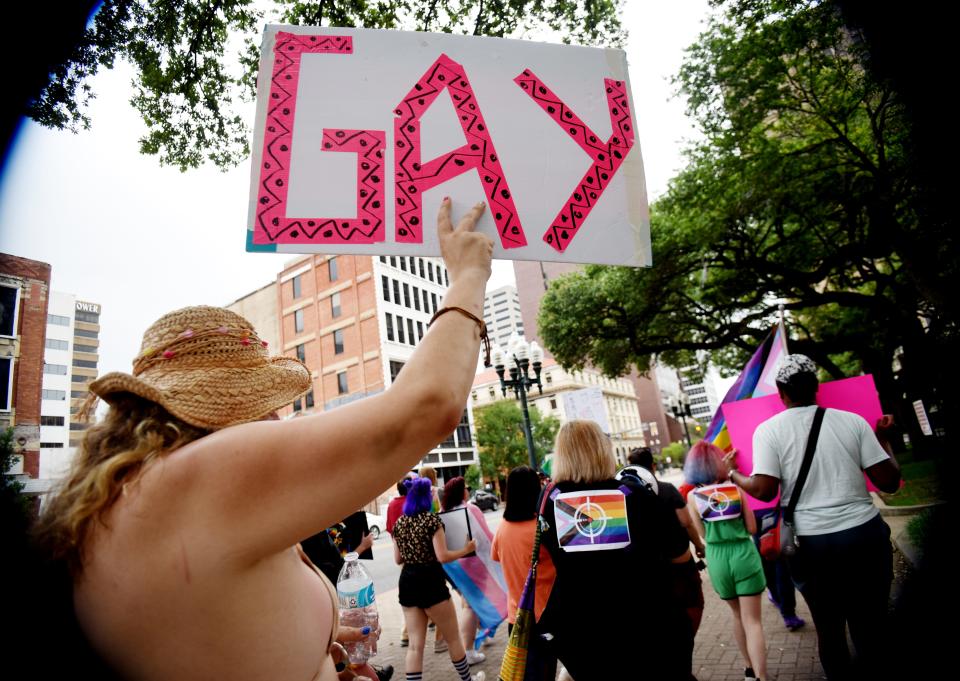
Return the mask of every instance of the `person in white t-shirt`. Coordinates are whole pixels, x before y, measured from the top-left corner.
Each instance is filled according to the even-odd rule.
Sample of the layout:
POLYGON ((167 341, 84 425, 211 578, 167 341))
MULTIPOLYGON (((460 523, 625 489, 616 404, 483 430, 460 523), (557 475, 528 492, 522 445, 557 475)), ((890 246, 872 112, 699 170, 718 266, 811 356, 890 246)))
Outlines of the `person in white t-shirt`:
MULTIPOLYGON (((861 415, 829 408, 824 415, 809 473, 796 506, 794 525, 799 542, 798 554, 789 560, 793 578, 810 608, 817 631, 821 663, 829 680, 883 677, 885 624, 892 573, 890 530, 871 501, 863 473, 883 492, 897 491, 901 473, 884 434, 893 422, 887 415, 878 423, 877 435, 861 415), (847 624, 857 653, 857 665, 852 664, 846 640, 847 624)), ((798 477, 816 411, 817 367, 807 356, 788 354, 776 377, 780 397, 787 409, 758 426, 753 438, 753 475, 745 476, 736 469, 734 450, 725 459, 732 481, 753 496, 764 501, 774 500, 779 490, 781 507, 788 504, 798 477)))

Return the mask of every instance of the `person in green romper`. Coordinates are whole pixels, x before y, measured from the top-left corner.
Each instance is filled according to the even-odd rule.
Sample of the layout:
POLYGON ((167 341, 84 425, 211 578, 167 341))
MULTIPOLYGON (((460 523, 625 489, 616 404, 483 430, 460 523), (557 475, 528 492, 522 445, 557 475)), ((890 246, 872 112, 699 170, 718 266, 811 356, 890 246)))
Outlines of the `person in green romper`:
POLYGON ((705 542, 708 573, 716 593, 729 604, 734 615, 734 636, 746 663, 744 678, 750 680, 767 678, 765 642, 761 619, 761 598, 766 586, 761 560, 752 538, 756 525, 754 514, 746 503, 742 490, 727 479, 722 450, 705 440, 694 445, 685 459, 684 472, 687 483, 696 487, 688 494, 688 506, 695 525, 705 542))

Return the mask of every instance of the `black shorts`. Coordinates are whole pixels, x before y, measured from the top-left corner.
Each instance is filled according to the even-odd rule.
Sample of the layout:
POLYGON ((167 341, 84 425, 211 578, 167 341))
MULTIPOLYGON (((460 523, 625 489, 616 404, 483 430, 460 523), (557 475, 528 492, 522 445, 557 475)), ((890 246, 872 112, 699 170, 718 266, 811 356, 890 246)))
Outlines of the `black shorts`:
POLYGON ((445 572, 439 563, 430 563, 426 564, 404 564, 399 579, 399 601, 402 607, 412 607, 427 609, 450 598, 450 594, 445 582, 445 572))
POLYGON ((682 607, 688 609, 704 609, 704 600, 702 588, 702 582, 695 562, 692 558, 684 563, 670 565, 670 570, 673 596, 682 607))

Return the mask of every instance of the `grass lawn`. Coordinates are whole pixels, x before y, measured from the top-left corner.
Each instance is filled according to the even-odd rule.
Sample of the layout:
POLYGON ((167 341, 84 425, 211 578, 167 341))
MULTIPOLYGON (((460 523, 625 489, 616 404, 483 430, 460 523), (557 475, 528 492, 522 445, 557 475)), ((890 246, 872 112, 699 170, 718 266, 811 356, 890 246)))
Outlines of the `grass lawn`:
POLYGON ((892 506, 904 506, 915 505, 932 502, 943 498, 939 460, 929 460, 913 461, 908 457, 903 457, 906 462, 901 462, 901 470, 904 484, 896 494, 881 494, 885 503, 892 506))

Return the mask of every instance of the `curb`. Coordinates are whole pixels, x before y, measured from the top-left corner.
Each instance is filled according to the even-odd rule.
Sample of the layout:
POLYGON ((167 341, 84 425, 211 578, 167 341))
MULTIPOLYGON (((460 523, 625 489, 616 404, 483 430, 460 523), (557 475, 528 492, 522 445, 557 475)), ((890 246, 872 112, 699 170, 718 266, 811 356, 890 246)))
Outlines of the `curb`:
POLYGON ((879 510, 882 516, 899 516, 912 515, 931 507, 945 504, 946 502, 942 501, 938 501, 922 504, 906 506, 892 506, 885 503, 880 495, 875 492, 870 492, 874 504, 879 510))

